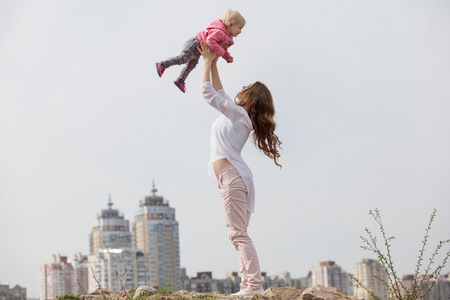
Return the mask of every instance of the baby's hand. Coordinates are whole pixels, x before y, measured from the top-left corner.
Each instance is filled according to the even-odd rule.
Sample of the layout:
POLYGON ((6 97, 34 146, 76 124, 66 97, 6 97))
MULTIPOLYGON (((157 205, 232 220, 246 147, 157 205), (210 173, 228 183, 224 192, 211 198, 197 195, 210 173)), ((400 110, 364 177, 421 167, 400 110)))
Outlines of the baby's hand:
POLYGON ((228 59, 228 63, 233 63, 234 60, 233 57, 231 57, 228 59))
POLYGON ((225 50, 222 50, 219 54, 219 56, 223 56, 225 54, 225 50))

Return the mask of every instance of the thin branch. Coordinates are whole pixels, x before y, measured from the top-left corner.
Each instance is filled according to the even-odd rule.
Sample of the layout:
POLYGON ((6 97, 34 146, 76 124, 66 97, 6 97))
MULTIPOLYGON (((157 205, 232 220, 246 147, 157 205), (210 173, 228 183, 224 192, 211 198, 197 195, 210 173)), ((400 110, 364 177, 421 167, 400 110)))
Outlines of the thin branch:
POLYGON ((100 283, 99 282, 95 276, 95 272, 90 264, 90 267, 93 273, 93 277, 97 283, 99 287, 101 294, 103 298, 104 299, 106 300, 106 296, 104 295, 103 290, 101 287, 100 283))
POLYGON ((81 292, 82 290, 83 294, 83 300, 87 299, 86 298, 86 293, 83 289, 79 279, 79 275, 78 271, 80 270, 76 269, 76 271, 77 281, 81 292))
POLYGON ((132 299, 128 294, 126 290, 125 285, 128 275, 129 274, 123 274, 121 277, 117 271, 114 272, 117 274, 117 275, 121 284, 121 286, 126 296, 129 300, 133 300, 132 299))
MULTIPOLYGON (((372 276, 389 290, 389 297, 398 300, 422 299, 431 293, 434 286, 440 273, 445 266, 450 256, 450 250, 447 252, 442 264, 438 265, 432 273, 431 268, 439 252, 445 243, 450 243, 450 240, 441 241, 437 246, 435 250, 429 259, 429 262, 424 271, 424 275, 419 276, 420 270, 422 266, 425 249, 428 241, 432 223, 437 213, 436 209, 432 212, 425 234, 419 254, 413 281, 411 288, 405 288, 401 279, 397 276, 391 254, 391 241, 395 238, 387 235, 381 219, 380 211, 377 209, 369 211, 379 226, 385 246, 386 254, 383 254, 377 245, 377 238, 366 227, 365 230, 369 238, 361 237, 363 244, 362 249, 371 251, 376 254, 384 272, 386 273, 387 279, 382 276, 372 276)), ((357 288, 361 287, 373 297, 374 291, 369 290, 368 286, 366 286, 358 279, 351 275, 351 277, 356 283, 357 288)))
MULTIPOLYGON (((381 300, 375 293, 362 283, 362 281, 357 278, 352 274, 349 274, 350 278, 355 281, 357 289, 359 287, 361 287, 363 289, 376 300, 381 300)), ((356 295, 355 296, 356 298, 356 295)))

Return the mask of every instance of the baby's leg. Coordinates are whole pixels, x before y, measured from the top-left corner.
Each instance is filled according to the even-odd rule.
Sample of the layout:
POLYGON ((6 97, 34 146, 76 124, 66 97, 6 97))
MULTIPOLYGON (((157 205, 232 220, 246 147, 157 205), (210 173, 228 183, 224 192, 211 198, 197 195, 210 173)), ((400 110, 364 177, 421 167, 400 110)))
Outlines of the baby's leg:
POLYGON ((197 59, 193 59, 188 62, 188 64, 186 64, 177 80, 180 82, 184 82, 188 76, 191 71, 195 68, 199 61, 199 57, 195 58, 197 59))
POLYGON ((200 47, 200 45, 197 37, 194 37, 190 39, 184 44, 183 49, 180 55, 175 57, 170 58, 166 60, 160 62, 160 65, 165 67, 167 68, 174 65, 178 65, 185 64, 191 61, 197 54, 195 53, 198 53, 198 58, 200 55, 196 47, 200 47))

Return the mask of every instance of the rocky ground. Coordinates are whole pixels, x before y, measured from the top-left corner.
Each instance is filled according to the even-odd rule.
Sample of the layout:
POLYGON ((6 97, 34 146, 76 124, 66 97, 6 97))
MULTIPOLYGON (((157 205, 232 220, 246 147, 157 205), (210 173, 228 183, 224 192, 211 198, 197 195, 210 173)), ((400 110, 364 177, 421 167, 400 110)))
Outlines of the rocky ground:
MULTIPOLYGON (((221 300, 225 299, 234 300, 335 300, 339 299, 348 300, 356 300, 356 298, 350 296, 335 288, 318 286, 317 286, 303 290, 299 290, 291 288, 269 288, 261 295, 257 295, 241 297, 237 296, 225 295, 217 293, 203 294, 197 293, 193 293, 186 291, 181 291, 170 293, 164 293, 160 290, 157 289, 152 292, 144 292, 138 299, 155 300, 189 300, 193 299, 214 300, 221 300)), ((139 296, 136 290, 135 294, 133 290, 126 291, 110 292, 98 289, 97 291, 91 294, 80 296, 80 299, 84 298, 86 300, 131 300, 134 295, 139 296)))

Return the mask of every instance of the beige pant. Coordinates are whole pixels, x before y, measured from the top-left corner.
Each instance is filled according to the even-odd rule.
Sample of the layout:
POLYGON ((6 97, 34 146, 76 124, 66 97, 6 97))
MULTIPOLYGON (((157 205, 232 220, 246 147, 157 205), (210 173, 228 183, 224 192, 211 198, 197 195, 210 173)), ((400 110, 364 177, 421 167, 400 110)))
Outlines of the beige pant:
POLYGON ((256 250, 247 232, 251 214, 247 209, 246 201, 247 197, 247 190, 244 182, 241 176, 234 166, 231 165, 224 168, 218 175, 218 183, 221 195, 225 218, 226 226, 228 230, 230 240, 235 247, 237 252, 240 267, 241 281, 241 290, 247 289, 252 290, 262 288, 262 281, 259 262, 256 250))

